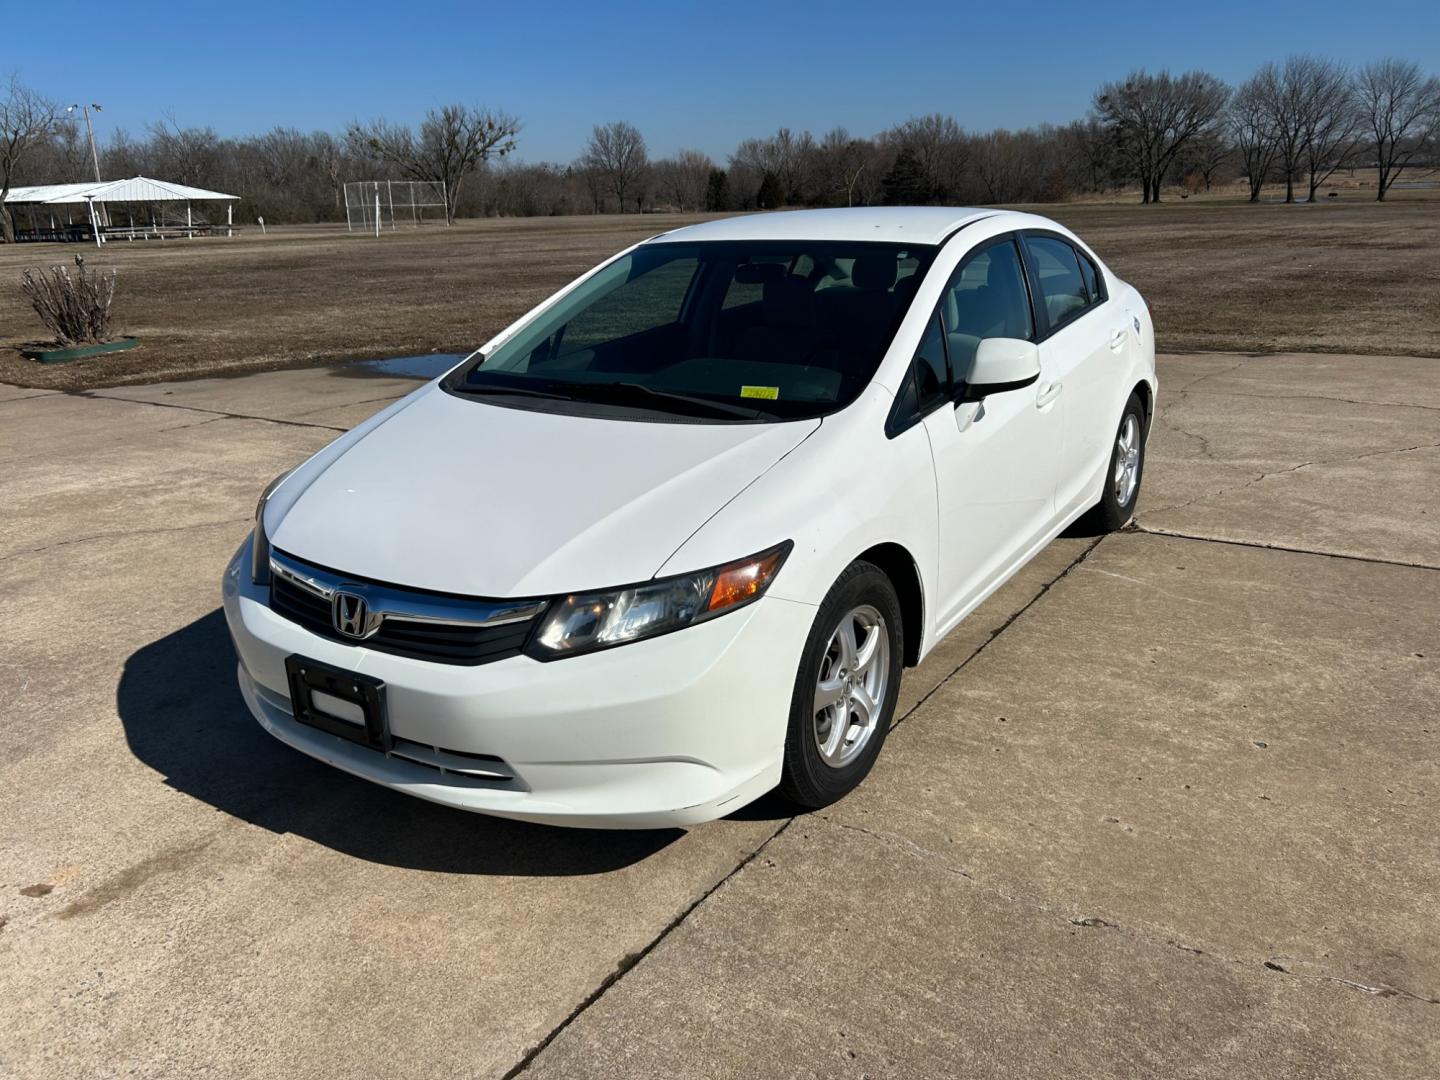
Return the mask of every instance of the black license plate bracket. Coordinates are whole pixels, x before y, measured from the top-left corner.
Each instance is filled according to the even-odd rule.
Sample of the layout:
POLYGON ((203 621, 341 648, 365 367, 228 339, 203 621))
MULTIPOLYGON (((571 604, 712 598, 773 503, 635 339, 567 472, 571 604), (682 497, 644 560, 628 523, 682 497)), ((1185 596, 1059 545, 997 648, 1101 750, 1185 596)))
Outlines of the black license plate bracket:
POLYGON ((285 662, 294 718, 300 723, 375 749, 388 752, 392 744, 386 705, 385 683, 381 680, 298 655, 288 656, 285 662), (315 699, 317 693, 359 707, 363 723, 327 712, 318 706, 315 699))

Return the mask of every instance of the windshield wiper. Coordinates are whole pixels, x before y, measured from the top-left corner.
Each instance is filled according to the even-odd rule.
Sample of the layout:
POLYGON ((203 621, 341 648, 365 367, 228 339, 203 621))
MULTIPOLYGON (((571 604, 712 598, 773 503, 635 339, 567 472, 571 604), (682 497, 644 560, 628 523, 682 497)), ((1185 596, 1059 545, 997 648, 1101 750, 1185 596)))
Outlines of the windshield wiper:
POLYGON ((545 390, 514 386, 491 384, 475 384, 461 383, 448 388, 456 393, 477 396, 500 395, 514 395, 538 397, 557 400, 576 400, 571 395, 553 390, 545 390))
POLYGON ((611 383, 570 383, 566 386, 575 392, 575 397, 601 401, 648 399, 685 405, 693 413, 698 410, 710 415, 740 418, 750 420, 767 419, 770 415, 757 410, 718 401, 705 397, 657 389, 640 383, 624 381, 611 383))

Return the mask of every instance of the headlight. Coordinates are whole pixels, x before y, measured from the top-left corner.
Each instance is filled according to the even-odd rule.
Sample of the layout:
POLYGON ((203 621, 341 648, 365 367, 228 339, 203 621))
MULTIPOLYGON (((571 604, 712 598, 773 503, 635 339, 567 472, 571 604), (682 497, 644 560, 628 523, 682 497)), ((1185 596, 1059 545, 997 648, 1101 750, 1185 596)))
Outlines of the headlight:
POLYGON ((269 558, 270 548, 264 525, 263 515, 268 500, 281 483, 294 471, 288 470, 272 480, 263 491, 256 506, 251 555, 252 567, 252 581, 255 585, 266 586, 270 584, 270 573, 269 558))
POLYGON ((736 609, 761 598, 793 547, 789 541, 748 558, 691 574, 675 576, 608 591, 566 596, 553 603, 526 651, 535 659, 548 660, 589 652, 668 633, 736 609))

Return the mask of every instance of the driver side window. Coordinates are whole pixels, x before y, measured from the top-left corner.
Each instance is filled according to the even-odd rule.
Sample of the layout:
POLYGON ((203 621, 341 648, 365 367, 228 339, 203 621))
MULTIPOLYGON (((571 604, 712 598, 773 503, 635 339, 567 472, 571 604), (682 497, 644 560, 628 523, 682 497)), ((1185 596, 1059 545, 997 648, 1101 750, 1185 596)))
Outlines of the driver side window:
POLYGON ((1013 238, 1007 238, 985 248, 966 259, 952 279, 942 301, 947 343, 954 380, 958 384, 963 381, 980 342, 987 338, 1001 337, 1034 340, 1034 323, 1020 253, 1013 238))

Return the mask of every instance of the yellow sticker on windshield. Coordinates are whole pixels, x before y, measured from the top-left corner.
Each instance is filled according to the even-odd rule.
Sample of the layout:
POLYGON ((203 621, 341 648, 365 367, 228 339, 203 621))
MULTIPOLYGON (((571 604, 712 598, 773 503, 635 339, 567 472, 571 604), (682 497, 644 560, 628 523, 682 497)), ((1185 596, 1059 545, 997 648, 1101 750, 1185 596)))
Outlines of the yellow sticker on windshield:
POLYGON ((740 392, 741 398, 753 398, 775 400, 779 398, 779 388, 771 386, 758 386, 742 385, 740 392))

